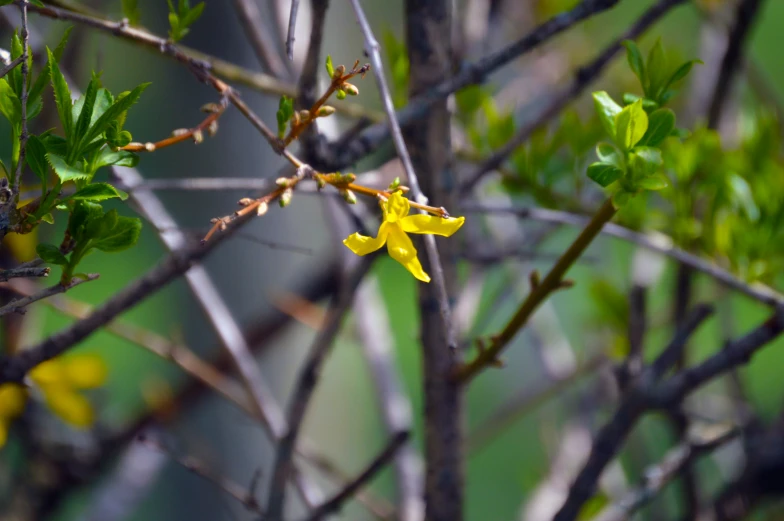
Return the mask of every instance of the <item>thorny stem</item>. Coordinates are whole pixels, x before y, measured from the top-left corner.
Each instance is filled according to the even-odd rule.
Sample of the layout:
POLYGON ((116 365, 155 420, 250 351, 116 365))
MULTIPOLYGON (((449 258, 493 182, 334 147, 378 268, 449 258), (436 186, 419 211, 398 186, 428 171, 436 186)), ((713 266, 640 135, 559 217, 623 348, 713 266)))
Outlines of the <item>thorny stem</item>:
POLYGON ((527 322, 536 309, 549 295, 562 287, 563 278, 572 265, 578 260, 592 241, 600 232, 605 223, 609 222, 617 211, 609 198, 597 212, 581 233, 559 259, 544 279, 533 286, 531 292, 501 332, 497 335, 492 337, 490 345, 480 348, 479 354, 473 361, 458 368, 454 375, 457 380, 466 383, 487 366, 498 364, 498 356, 501 352, 527 322))

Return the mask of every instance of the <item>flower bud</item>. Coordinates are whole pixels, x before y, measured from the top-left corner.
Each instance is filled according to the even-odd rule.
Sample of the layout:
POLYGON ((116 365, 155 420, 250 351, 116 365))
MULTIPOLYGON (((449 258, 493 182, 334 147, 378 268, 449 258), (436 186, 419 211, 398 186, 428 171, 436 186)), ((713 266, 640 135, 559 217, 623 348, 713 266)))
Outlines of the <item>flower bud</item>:
POLYGON ((200 108, 201 111, 207 113, 218 113, 222 111, 222 107, 217 103, 207 103, 200 108))
POLYGON ((308 122, 310 119, 310 112, 307 110, 302 110, 298 112, 300 120, 303 123, 308 122))
POLYGON ((354 85, 349 83, 343 83, 342 85, 343 91, 344 91, 349 95, 354 96, 358 96, 359 92, 358 88, 354 85))
POLYGON ((256 211, 257 215, 258 216, 262 216, 267 213, 268 207, 268 203, 264 202, 261 202, 258 206, 256 211))
POLYGON ((321 107, 320 107, 317 113, 317 117, 326 117, 331 115, 335 113, 336 109, 331 106, 325 105, 321 107))
POLYGON ((192 137, 195 144, 201 144, 204 140, 204 134, 201 130, 197 130, 193 133, 192 137))
POLYGON ((148 142, 144 144, 145 151, 152 152, 156 150, 155 144, 150 142, 148 142))
POLYGON ((185 128, 179 128, 181 129, 176 129, 172 131, 171 136, 173 137, 177 137, 191 133, 190 132, 190 130, 185 128))
POLYGON ((340 190, 340 193, 344 199, 348 204, 356 204, 357 200, 356 196, 353 191, 346 189, 344 190, 340 190))
POLYGON ((208 125, 207 131, 209 136, 212 137, 217 133, 218 129, 218 122, 219 121, 215 120, 208 125))
POLYGON ((249 205, 254 201, 250 198, 246 197, 244 198, 243 198, 238 201, 238 205, 243 206, 247 206, 249 205))
POLYGON ((290 183, 290 180, 286 177, 278 177, 275 182, 277 186, 284 187, 289 187, 290 183))
POLYGON ((292 199, 293 195, 293 191, 291 188, 287 188, 281 195, 279 199, 279 204, 282 209, 289 205, 292 199))
POLYGON ((343 65, 338 65, 338 66, 334 68, 334 71, 332 77, 333 79, 337 79, 342 77, 344 75, 345 71, 345 66, 343 65))
POLYGON ((400 185, 400 178, 396 176, 392 182, 389 186, 389 190, 392 191, 397 190, 400 185))
POLYGON ((318 175, 314 177, 314 178, 316 182, 318 190, 322 189, 326 186, 326 182, 323 177, 324 176, 318 175))

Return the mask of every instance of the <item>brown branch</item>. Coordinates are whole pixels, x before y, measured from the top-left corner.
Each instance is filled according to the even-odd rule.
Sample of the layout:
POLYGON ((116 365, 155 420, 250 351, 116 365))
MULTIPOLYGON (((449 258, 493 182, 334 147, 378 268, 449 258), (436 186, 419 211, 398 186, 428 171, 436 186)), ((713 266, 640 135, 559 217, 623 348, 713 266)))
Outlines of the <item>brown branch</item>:
POLYGON ((68 284, 64 285, 58 283, 32 295, 14 300, 0 308, 0 317, 12 313, 26 313, 25 307, 33 303, 67 291, 83 283, 93 281, 99 278, 99 274, 88 274, 86 278, 74 277, 68 284))
POLYGON ((289 60, 293 60, 293 45, 295 38, 295 30, 299 4, 299 0, 291 0, 291 4, 286 39, 285 43, 286 53, 289 60))
POLYGON ((50 268, 31 267, 29 268, 13 268, 0 271, 0 282, 5 282, 17 278, 34 278, 47 277, 50 273, 50 268))
POLYGON ((372 257, 363 257, 344 281, 330 308, 325 324, 314 341, 297 379, 288 409, 288 432, 280 439, 274 461, 267 507, 267 518, 274 521, 282 519, 285 502, 286 486, 293 469, 293 456, 306 411, 318 381, 320 370, 340 329, 343 317, 350 307, 357 287, 369 269, 372 257))
POLYGON ((20 56, 10 62, 1 69, 0 70, 0 78, 4 77, 16 67, 23 62, 24 55, 20 55, 20 56))
POLYGON ((335 512, 339 511, 343 504, 357 493, 357 491, 374 478, 382 469, 386 467, 395 454, 409 438, 409 432, 405 431, 399 433, 393 437, 385 448, 368 466, 364 471, 331 498, 319 506, 314 509, 305 521, 318 521, 335 512))

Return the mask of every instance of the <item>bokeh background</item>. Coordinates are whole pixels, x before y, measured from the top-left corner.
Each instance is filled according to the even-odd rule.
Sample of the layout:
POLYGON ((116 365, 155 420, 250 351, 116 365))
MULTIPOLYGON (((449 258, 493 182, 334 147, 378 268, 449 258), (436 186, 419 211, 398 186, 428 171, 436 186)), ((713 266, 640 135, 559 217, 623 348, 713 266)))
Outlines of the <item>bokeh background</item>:
MULTIPOLYGON (((488 372, 477 379, 468 392, 468 430, 480 429, 491 413, 515 395, 544 387, 558 375, 552 371, 578 363, 605 346, 589 289, 597 274, 624 291, 629 288, 635 247, 602 237, 589 252, 589 260, 572 270, 576 288, 557 294, 541 312, 532 332, 519 335, 507 353, 505 370, 488 372)), ((273 210, 215 252, 205 263, 240 324, 249 328, 275 313, 275 300, 301 287, 302 280, 345 257, 328 224, 322 198, 300 194, 286 211, 273 210), (306 252, 261 244, 252 238, 305 248, 306 252)), ((469 521, 509 520, 519 517, 548 474, 560 440, 578 419, 595 427, 602 417, 584 397, 603 388, 602 375, 595 373, 561 391, 525 415, 513 419, 505 430, 467 455, 467 511, 469 521)), ((103 82, 115 93, 145 82, 152 82, 126 124, 136 140, 157 140, 179 127, 194 126, 200 119, 199 106, 216 99, 213 90, 197 83, 186 69, 145 49, 77 25, 64 64, 83 89, 92 70, 103 70, 103 82)), ((306 420, 304 435, 350 475, 360 470, 387 440, 366 360, 359 344, 355 320, 349 315, 327 362, 306 420)), ((194 455, 241 483, 248 483, 261 468, 260 497, 264 497, 274 447, 260 429, 231 404, 206 393, 161 428, 161 437, 178 453, 194 455)), ((144 155, 138 167, 146 178, 219 177, 275 178, 282 163, 238 112, 230 108, 220 121, 220 132, 197 147, 189 143, 144 155)), ((110 364, 110 383, 97 397, 101 423, 109 426, 129 423, 149 407, 151 398, 179 388, 187 380, 176 367, 105 331, 92 336, 77 349, 99 352, 110 364)), ((539 54, 517 61, 489 78, 499 88, 522 79, 525 86, 510 93, 504 102, 522 118, 549 89, 538 73, 564 80, 575 66, 588 60, 653 2, 645 0, 625 0, 612 11, 589 20, 546 46, 559 58, 545 68, 532 66, 539 54)), ((250 515, 214 486, 161 455, 152 473, 126 519, 244 519, 250 515)), ((384 256, 375 263, 371 276, 386 304, 397 368, 413 405, 416 446, 420 446, 422 419, 415 280, 384 256)), ((180 340, 206 358, 217 353, 218 343, 183 281, 177 281, 123 316, 122 320, 180 340)), ((166 254, 154 230, 146 222, 140 245, 119 255, 95 255, 85 261, 84 271, 101 273, 100 281, 74 288, 70 297, 97 305, 159 261, 166 254)), ((659 36, 683 58, 699 57, 707 63, 691 81, 711 81, 722 53, 714 48, 717 35, 692 4, 674 10, 640 40, 644 50, 659 36)), ((207 0, 205 14, 182 43, 253 70, 261 70, 229 1, 207 0)), ((315 331, 293 319, 258 354, 259 365, 281 404, 287 403, 290 387, 315 331)), ((777 98, 784 99, 784 1, 769 0, 750 41, 749 53, 757 70, 777 98)), ((215 216, 229 213, 247 192, 164 192, 158 194, 181 226, 198 236, 215 216)), ((507 292, 505 303, 477 325, 483 333, 500 327, 524 291, 526 269, 549 266, 547 259, 510 263, 483 272, 480 308, 507 292)), ((521 36, 539 21, 577 2, 549 0, 508 1, 502 9, 519 15, 496 21, 492 35, 471 45, 467 57, 474 58, 521 36)), ((741 374, 757 410, 767 418, 779 411, 783 397, 781 340, 764 349, 741 374)), ((333 2, 329 9, 323 46, 337 64, 362 59, 362 39, 348 2, 333 2)), ((642 424, 630 443, 644 459, 624 456, 624 468, 630 472, 660 458, 673 441, 662 420, 653 417, 642 424)), ((731 302, 736 331, 746 331, 765 317, 765 309, 739 296, 718 292, 711 282, 698 277, 697 298, 731 302)), ((105 484, 116 478, 114 463, 95 487, 80 488, 51 517, 60 520, 80 519, 97 507, 105 484)), ((40 304, 28 313, 24 344, 30 344, 66 326, 71 320, 40 304)), ((403 2, 364 2, 374 29, 403 37, 403 2)), ((662 274, 652 289, 651 312, 668 316, 675 266, 662 260, 662 274)), ((167 31, 166 2, 141 0, 142 24, 158 35, 167 31)), ((693 361, 717 350, 722 333, 714 322, 700 330, 691 345, 693 361)), ((269 123, 273 123, 278 97, 239 87, 245 101, 269 123)), ((620 57, 594 87, 620 93, 633 79, 620 57)), ((66 25, 31 15, 31 23, 50 45, 55 45, 66 25)), ((370 75, 359 84, 359 102, 374 110, 381 106, 370 75)), ((300 61, 308 40, 309 15, 304 1, 295 45, 300 61)), ((392 499, 396 489, 389 469, 372 484, 373 493, 392 499)), ((563 230, 544 242, 541 251, 554 253, 574 235, 574 230, 563 230)), ((646 344, 658 350, 668 339, 670 326, 656 326, 655 320, 646 344)), ((120 15, 120 1, 93 1, 90 6, 117 20, 120 15)), ((717 458, 702 461, 719 486, 728 471, 717 458)), ((499 219, 495 226, 508 238, 526 232, 518 222, 499 219)), ((690 98, 686 87, 679 106, 697 118, 704 100, 690 98)), ((39 239, 55 243, 62 234, 62 222, 40 228, 39 239)), ((387 148, 356 167, 357 173, 384 163, 391 155, 387 148)), ((366 509, 353 503, 342 510, 342 519, 370 519, 366 509)), ((678 496, 668 489, 657 512, 672 512, 678 496)), ((334 137, 352 122, 343 119, 323 130, 334 137)), ((258 2, 271 24, 277 12, 267 0, 258 2)), ((0 125, 0 143, 7 143, 8 125, 0 125)), ((0 458, 13 458, 13 443, 0 454, 0 458)), ((131 216, 132 209, 118 203, 120 213, 131 216)), ((2 41, 9 41, 9 27, 2 27, 2 41)), ((467 263, 460 266, 466 280, 470 271, 467 263)), ((743 100, 731 109, 737 112, 745 108, 743 100)), ((583 97, 577 106, 591 110, 583 97)), ((78 440, 80 435, 67 432, 62 435, 78 440)))

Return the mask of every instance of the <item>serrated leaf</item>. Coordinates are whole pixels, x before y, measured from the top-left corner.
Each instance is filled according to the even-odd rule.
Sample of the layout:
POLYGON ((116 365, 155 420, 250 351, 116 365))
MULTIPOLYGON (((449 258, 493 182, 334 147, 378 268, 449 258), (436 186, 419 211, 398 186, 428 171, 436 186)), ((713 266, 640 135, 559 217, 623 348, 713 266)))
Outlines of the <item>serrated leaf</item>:
POLYGON ((657 146, 669 136, 675 127, 675 113, 669 109, 659 109, 648 115, 648 128, 645 134, 638 144, 640 146, 649 146, 653 147, 657 146))
POLYGON ((666 177, 660 174, 656 174, 640 179, 637 183, 638 187, 647 190, 652 191, 656 191, 661 190, 668 187, 669 183, 666 177))
POLYGON ((616 144, 626 150, 630 149, 639 142, 647 130, 648 126, 648 117, 643 107, 642 99, 626 107, 616 116, 615 121, 616 133, 615 138, 616 144))
POLYGON ((63 157, 49 153, 46 156, 47 160, 63 183, 89 178, 89 173, 86 172, 75 166, 70 166, 63 157))
MULTIPOLYGON (((41 96, 44 89, 50 80, 50 67, 48 61, 46 65, 42 70, 29 92, 28 97, 28 109, 32 112, 33 107, 37 105, 41 105, 41 96)), ((58 45, 52 53, 58 63, 61 58, 73 27, 69 25, 64 32, 58 45)))
POLYGON ((142 83, 125 96, 116 100, 95 122, 79 142, 79 148, 83 148, 104 133, 110 124, 115 120, 123 115, 133 104, 137 102, 141 95, 151 83, 142 83))
POLYGON ((62 200, 74 199, 72 200, 101 201, 114 198, 118 198, 122 200, 127 199, 128 194, 119 190, 107 183, 92 183, 79 190, 69 197, 62 200))
POLYGON ((46 157, 47 152, 45 146, 37 136, 33 135, 28 137, 26 152, 26 160, 28 164, 44 186, 46 185, 48 178, 48 163, 46 157))
POLYGON ((70 136, 73 131, 72 108, 72 103, 70 90, 64 77, 60 70, 56 59, 51 51, 47 47, 48 62, 50 70, 50 76, 53 88, 57 110, 66 137, 70 136))
POLYGON ((131 152, 124 150, 120 150, 114 151, 110 148, 107 147, 102 149, 94 164, 95 171, 96 169, 106 166, 113 166, 134 167, 138 164, 139 156, 131 152))
POLYGON ((12 125, 17 125, 21 120, 21 102, 9 84, 6 78, 2 78, 0 81, 0 111, 12 125))
POLYGON ((106 252, 112 252, 121 251, 133 246, 138 240, 142 228, 141 220, 137 218, 123 217, 119 217, 115 226, 111 230, 95 243, 95 247, 100 250, 106 252))
POLYGON ((41 243, 36 246, 36 251, 39 257, 46 263, 58 265, 67 265, 68 261, 64 254, 55 246, 51 244, 41 243))
POLYGON ((621 178, 623 171, 619 168, 611 164, 599 162, 589 165, 587 172, 588 177, 601 186, 606 187, 621 178))
POLYGON ((88 224, 103 217, 104 213, 100 204, 87 201, 76 201, 72 212, 69 218, 68 228, 70 235, 80 242, 90 237, 85 237, 84 231, 88 224))
POLYGON ((622 42, 627 52, 627 60, 630 67, 639 80, 643 91, 646 87, 647 81, 644 61, 641 53, 635 42, 631 40, 626 40, 622 42))
POLYGON ((613 100, 607 92, 603 91, 593 92, 593 98, 596 111, 605 130, 608 134, 614 138, 616 134, 615 118, 622 111, 622 107, 613 100))
POLYGON ((326 70, 330 78, 332 78, 334 74, 334 69, 332 60, 331 55, 327 55, 326 60, 326 70))
MULTIPOLYGON (((97 98, 99 86, 99 80, 94 76, 89 83, 85 92, 79 101, 79 115, 76 121, 74 130, 72 143, 78 143, 87 132, 90 127, 94 106, 97 98)), ((74 156, 78 155, 78 149, 73 151, 74 156)), ((74 108, 77 108, 76 103, 74 108)))

